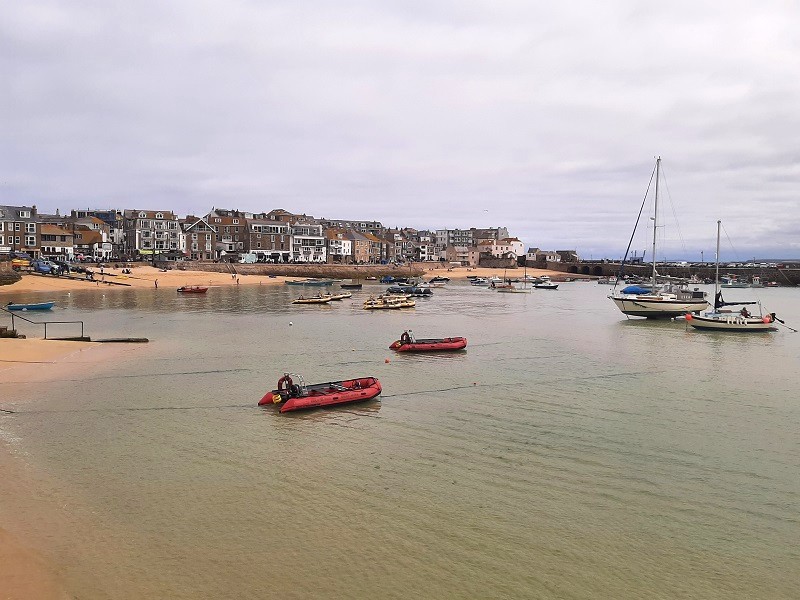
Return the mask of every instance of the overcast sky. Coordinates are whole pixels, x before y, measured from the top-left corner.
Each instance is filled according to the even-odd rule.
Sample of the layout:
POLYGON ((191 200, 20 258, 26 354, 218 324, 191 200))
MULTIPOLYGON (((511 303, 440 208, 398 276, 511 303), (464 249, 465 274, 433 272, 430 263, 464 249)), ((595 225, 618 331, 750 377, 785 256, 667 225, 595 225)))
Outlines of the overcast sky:
MULTIPOLYGON (((160 0, 60 2, 5 2, 0 27, 0 204, 35 204, 43 213, 79 207, 168 209, 203 215, 214 206, 254 211, 282 208, 319 217, 380 220, 384 225, 423 228, 506 226, 529 246, 577 250, 584 258, 623 255, 658 154, 663 158, 661 255, 712 260, 717 219, 722 219, 732 245, 723 240, 723 259, 800 256, 800 10, 796 1, 724 2, 557 2, 477 0, 325 1, 160 0)), ((653 232, 642 227, 633 247, 641 253, 653 232)))

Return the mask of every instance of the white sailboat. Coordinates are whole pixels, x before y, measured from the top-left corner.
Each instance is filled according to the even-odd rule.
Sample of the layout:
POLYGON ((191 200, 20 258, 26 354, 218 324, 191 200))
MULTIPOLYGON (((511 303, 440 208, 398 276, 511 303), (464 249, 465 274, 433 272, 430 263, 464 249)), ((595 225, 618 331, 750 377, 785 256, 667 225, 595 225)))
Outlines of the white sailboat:
POLYGON ((749 332, 763 332, 776 330, 775 321, 778 320, 774 313, 764 315, 759 301, 738 302, 725 302, 722 297, 719 270, 720 240, 721 221, 717 221, 716 269, 715 274, 715 295, 714 310, 701 314, 686 314, 686 320, 688 324, 697 329, 703 330, 749 332), (746 305, 758 305, 758 314, 751 314, 746 305), (743 306, 742 310, 732 310, 726 306, 743 306))
POLYGON ((690 289, 685 285, 674 283, 666 283, 659 285, 657 281, 656 258, 657 227, 660 171, 661 158, 657 157, 655 175, 655 195, 653 217, 652 266, 650 286, 646 288, 638 286, 628 286, 618 291, 614 289, 608 298, 612 300, 622 313, 629 316, 639 316, 653 319, 658 318, 671 318, 689 313, 699 312, 709 307, 705 292, 696 288, 690 289))

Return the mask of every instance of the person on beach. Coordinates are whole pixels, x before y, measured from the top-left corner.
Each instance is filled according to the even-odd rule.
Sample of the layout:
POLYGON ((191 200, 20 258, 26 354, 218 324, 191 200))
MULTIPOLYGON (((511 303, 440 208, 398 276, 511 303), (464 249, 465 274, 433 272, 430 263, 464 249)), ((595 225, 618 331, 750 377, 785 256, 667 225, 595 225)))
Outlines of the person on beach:
POLYGON ((154 284, 156 289, 158 288, 158 280, 156 280, 158 279, 154 280, 154 284))

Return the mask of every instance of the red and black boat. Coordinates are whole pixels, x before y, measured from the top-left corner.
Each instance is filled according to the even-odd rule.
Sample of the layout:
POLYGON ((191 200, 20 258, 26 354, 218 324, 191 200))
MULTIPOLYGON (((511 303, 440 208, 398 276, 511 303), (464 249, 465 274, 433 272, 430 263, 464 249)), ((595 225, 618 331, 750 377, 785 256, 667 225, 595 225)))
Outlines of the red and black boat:
POLYGON ((405 331, 401 336, 401 338, 392 343, 388 348, 400 352, 432 352, 455 351, 464 349, 467 345, 467 340, 463 337, 453 337, 434 339, 416 339, 410 331, 405 331))
POLYGON ((302 376, 287 373, 278 380, 277 389, 271 391, 263 396, 257 405, 280 404, 280 412, 317 408, 366 401, 377 397, 382 391, 381 385, 376 377, 366 377, 340 381, 308 385, 304 383, 302 376))
POLYGON ((194 286, 182 286, 176 289, 178 293, 183 293, 202 294, 208 292, 208 287, 202 286, 192 285, 194 286))

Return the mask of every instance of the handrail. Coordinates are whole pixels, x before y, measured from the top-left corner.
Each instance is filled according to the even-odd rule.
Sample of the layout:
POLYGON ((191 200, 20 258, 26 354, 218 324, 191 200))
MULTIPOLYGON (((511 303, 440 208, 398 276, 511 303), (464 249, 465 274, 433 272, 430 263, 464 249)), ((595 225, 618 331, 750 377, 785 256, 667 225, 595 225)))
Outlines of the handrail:
POLYGON ((80 323, 81 327, 81 338, 85 337, 84 334, 84 322, 79 320, 73 321, 33 321, 21 315, 15 314, 15 311, 11 311, 0 305, 0 310, 4 311, 11 315, 12 323, 12 330, 16 330, 15 321, 18 318, 30 323, 44 326, 44 339, 47 339, 47 324, 75 324, 80 323))

